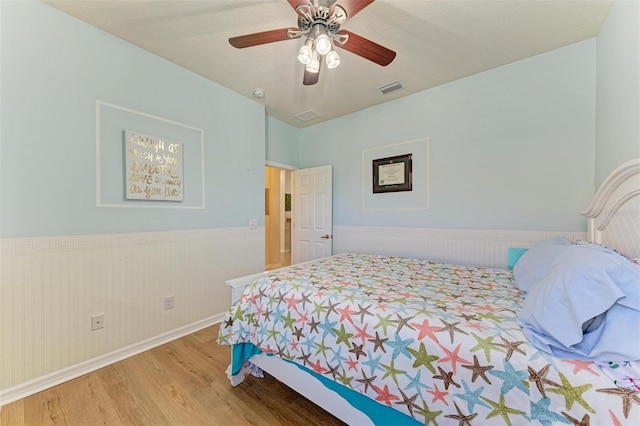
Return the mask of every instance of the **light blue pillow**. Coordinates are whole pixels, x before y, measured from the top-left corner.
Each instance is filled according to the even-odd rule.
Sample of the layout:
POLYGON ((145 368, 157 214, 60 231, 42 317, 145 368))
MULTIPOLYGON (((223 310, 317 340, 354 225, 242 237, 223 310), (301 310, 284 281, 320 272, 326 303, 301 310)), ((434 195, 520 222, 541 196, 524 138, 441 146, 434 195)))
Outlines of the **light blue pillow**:
POLYGON ((556 237, 556 238, 545 240, 538 243, 533 247, 522 254, 522 255, 515 264, 513 270, 514 277, 520 290, 527 292, 546 275, 557 256, 568 247, 571 246, 571 242, 565 237, 556 237))
POLYGON ((537 283, 526 296, 518 321, 526 337, 538 348, 558 356, 573 358, 611 360, 640 360, 640 343, 629 335, 640 323, 640 271, 633 267, 627 259, 609 250, 594 246, 572 245, 564 250, 556 259, 544 278, 537 283))

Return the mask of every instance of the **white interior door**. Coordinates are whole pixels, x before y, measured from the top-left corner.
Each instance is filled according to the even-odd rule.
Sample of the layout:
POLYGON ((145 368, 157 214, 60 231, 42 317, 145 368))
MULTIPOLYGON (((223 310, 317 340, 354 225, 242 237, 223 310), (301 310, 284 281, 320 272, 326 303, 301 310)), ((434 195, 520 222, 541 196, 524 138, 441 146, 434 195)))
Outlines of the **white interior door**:
POLYGON ((332 255, 332 165, 296 170, 294 174, 294 192, 293 249, 292 264, 332 255))

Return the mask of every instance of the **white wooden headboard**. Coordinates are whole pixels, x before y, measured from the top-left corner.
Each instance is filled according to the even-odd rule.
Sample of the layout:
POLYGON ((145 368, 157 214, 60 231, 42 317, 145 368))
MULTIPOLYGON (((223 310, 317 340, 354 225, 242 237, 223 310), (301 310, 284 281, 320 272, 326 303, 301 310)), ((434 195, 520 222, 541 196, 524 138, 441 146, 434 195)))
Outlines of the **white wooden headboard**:
POLYGON ((583 213, 588 219, 588 241, 599 243, 615 249, 628 258, 640 258, 640 158, 625 163, 613 171, 605 180, 597 191, 591 204, 583 213))

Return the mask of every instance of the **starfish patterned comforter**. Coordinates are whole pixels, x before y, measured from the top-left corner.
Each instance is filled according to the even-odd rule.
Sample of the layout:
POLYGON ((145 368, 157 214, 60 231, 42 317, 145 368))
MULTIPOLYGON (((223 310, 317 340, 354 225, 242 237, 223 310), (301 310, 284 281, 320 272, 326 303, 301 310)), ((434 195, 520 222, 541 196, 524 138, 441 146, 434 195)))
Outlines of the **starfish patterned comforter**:
POLYGON ((523 300, 510 271, 459 266, 405 258, 358 254, 342 254, 267 274, 247 287, 240 301, 232 307, 220 327, 219 343, 231 345, 249 341, 261 350, 300 364, 378 402, 392 407, 426 425, 491 425, 556 424, 604 426, 640 424, 640 391, 632 384, 624 383, 625 375, 615 378, 616 367, 625 368, 625 363, 603 363, 556 358, 538 350, 528 343, 516 321, 523 300))

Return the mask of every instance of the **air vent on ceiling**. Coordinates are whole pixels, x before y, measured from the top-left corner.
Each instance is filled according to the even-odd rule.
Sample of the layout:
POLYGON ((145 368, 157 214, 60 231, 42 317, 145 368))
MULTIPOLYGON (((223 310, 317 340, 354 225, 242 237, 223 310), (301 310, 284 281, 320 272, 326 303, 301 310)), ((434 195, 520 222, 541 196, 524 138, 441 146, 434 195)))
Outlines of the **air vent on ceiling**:
POLYGON ((310 121, 320 117, 322 116, 316 112, 311 110, 306 111, 296 115, 295 118, 296 118, 304 122, 310 121))
POLYGON ((378 88, 378 89, 381 93, 381 94, 385 95, 394 91, 402 89, 405 87, 400 81, 398 81, 378 88))

